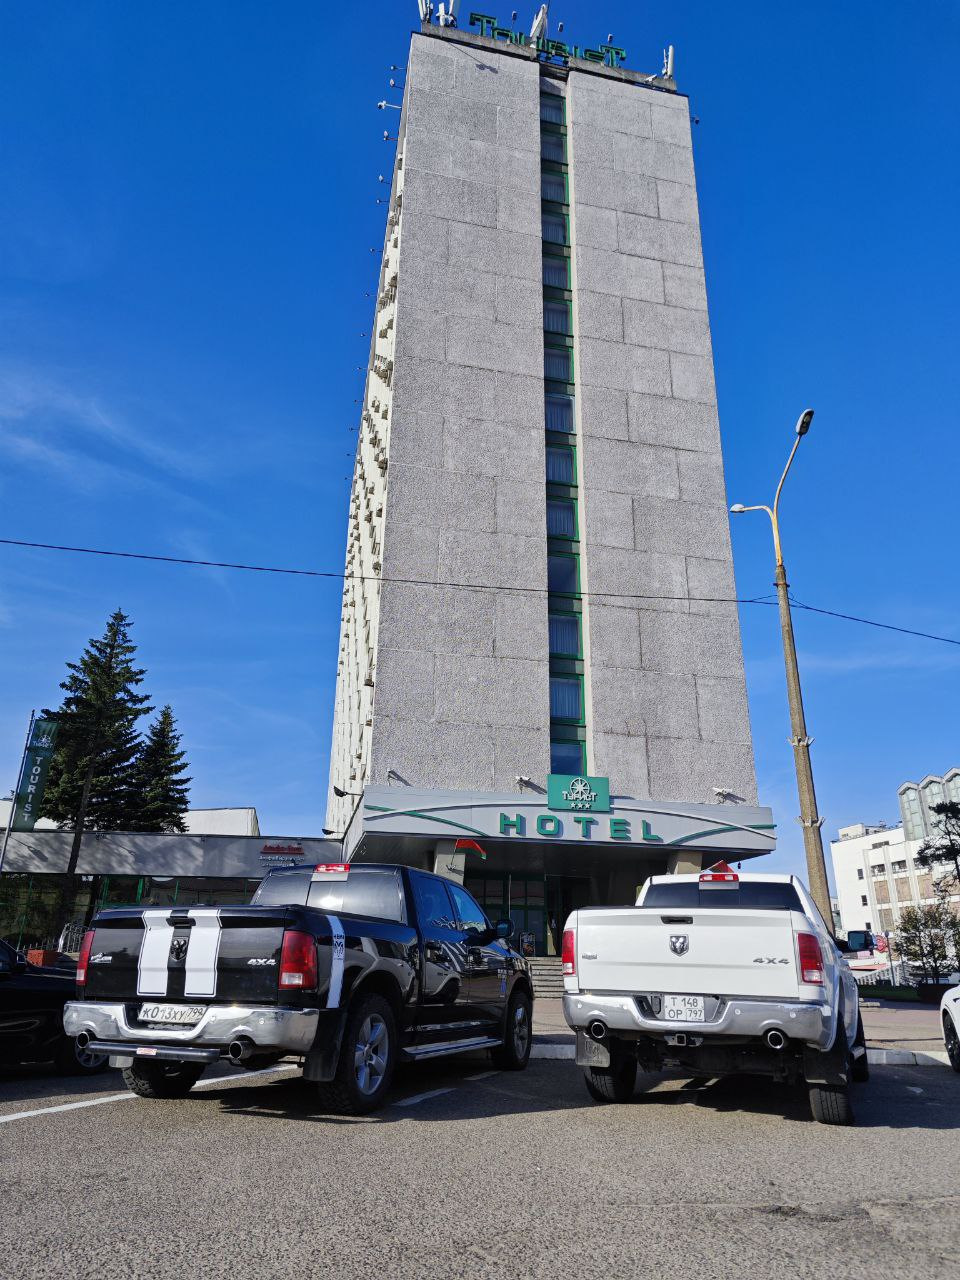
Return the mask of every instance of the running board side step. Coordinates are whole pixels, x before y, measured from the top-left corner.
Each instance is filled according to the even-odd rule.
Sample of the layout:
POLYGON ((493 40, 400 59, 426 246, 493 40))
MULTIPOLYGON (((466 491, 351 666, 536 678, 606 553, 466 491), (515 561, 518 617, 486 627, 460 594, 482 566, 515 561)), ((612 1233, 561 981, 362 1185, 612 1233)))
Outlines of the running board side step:
POLYGON ((502 1046, 503 1042, 501 1038, 495 1037, 475 1037, 468 1039, 453 1041, 446 1041, 410 1046, 402 1051, 402 1058, 416 1060, 445 1056, 475 1050, 498 1047, 502 1046))

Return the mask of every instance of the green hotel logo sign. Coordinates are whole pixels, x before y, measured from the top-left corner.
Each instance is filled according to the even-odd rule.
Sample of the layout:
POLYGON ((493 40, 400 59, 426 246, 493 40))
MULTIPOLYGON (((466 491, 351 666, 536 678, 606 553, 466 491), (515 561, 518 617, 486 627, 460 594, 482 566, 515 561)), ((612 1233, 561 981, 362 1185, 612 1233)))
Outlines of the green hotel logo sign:
POLYGON ((550 810, 568 810, 597 813, 606 813, 610 811, 609 778, 601 777, 550 774, 547 780, 547 803, 550 810))
MULTIPOLYGON (((620 66, 626 56, 626 49, 603 43, 595 50, 539 37, 535 42, 536 51, 548 59, 567 61, 572 57, 613 67, 620 66)), ((472 11, 469 16, 469 26, 479 28, 479 35, 524 47, 532 43, 523 32, 502 25, 497 17, 472 11)))

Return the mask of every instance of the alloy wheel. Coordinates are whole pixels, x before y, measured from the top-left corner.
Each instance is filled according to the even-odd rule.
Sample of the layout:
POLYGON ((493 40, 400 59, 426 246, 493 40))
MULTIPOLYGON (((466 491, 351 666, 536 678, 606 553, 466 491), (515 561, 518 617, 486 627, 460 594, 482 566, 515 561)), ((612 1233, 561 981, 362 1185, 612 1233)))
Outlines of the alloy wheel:
POLYGON ((955 1070, 960 1070, 960 1037, 950 1015, 944 1015, 944 1040, 950 1061, 955 1070))
POLYGON ((388 1033, 385 1021, 378 1014, 371 1014, 365 1018, 358 1031, 355 1049, 355 1074, 358 1089, 365 1095, 373 1095, 380 1086, 386 1072, 388 1047, 388 1033))
POLYGON ((521 1001, 517 1004, 514 1014, 512 1031, 514 1052, 518 1059, 523 1059, 526 1053, 530 1032, 528 1009, 525 1003, 521 1001))

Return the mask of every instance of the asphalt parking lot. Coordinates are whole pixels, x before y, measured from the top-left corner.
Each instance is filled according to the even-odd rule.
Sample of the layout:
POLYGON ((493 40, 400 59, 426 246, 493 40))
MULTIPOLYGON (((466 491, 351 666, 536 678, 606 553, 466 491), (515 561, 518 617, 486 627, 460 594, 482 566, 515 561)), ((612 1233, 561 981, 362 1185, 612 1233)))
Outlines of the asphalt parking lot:
POLYGON ((126 1096, 118 1072, 80 1082, 25 1070, 0 1075, 0 1276, 39 1279, 75 1274, 115 1278, 186 1275, 282 1277, 333 1273, 340 1277, 607 1277, 611 1276, 722 1277, 826 1276, 947 1277, 960 1267, 960 1077, 947 1068, 881 1067, 857 1091, 858 1126, 845 1130, 813 1124, 802 1093, 759 1080, 641 1082, 631 1104, 601 1108, 590 1102, 572 1062, 535 1060, 524 1074, 501 1073, 480 1057, 401 1069, 390 1107, 373 1117, 353 1120, 323 1115, 315 1109, 312 1089, 292 1069, 207 1080, 183 1101, 150 1102, 126 1096))

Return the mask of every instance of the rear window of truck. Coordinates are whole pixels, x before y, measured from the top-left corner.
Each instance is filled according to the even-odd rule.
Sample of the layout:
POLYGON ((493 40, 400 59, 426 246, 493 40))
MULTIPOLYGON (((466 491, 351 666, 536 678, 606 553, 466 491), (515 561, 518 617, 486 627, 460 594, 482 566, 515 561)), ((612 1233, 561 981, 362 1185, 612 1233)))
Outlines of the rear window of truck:
POLYGON ((402 887, 398 872, 391 870, 358 868, 351 868, 346 879, 314 880, 312 868, 300 868, 274 872, 265 878, 253 896, 252 904, 265 906, 292 905, 310 906, 335 913, 343 912, 404 923, 406 917, 402 887))
POLYGON ((668 909, 710 908, 779 910, 805 912, 795 887, 789 883, 772 883, 741 881, 734 887, 722 887, 702 888, 698 882, 655 883, 648 885, 641 906, 668 909))

